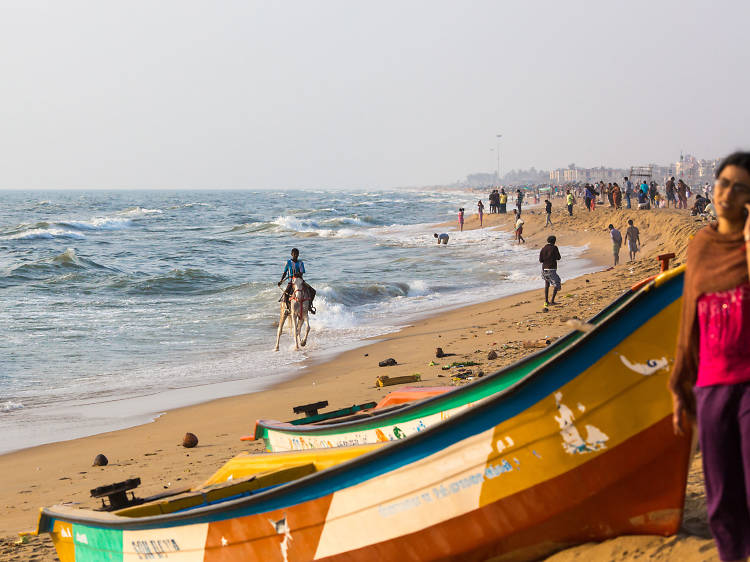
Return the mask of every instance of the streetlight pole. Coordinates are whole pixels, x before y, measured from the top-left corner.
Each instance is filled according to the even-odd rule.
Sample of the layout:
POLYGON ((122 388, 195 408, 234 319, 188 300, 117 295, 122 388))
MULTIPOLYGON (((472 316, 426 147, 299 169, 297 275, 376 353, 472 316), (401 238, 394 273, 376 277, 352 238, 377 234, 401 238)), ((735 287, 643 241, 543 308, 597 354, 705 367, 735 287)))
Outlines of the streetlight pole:
POLYGON ((502 134, 496 134, 497 150, 497 180, 499 184, 501 175, 500 174, 501 170, 500 165, 500 140, 502 136, 502 134))

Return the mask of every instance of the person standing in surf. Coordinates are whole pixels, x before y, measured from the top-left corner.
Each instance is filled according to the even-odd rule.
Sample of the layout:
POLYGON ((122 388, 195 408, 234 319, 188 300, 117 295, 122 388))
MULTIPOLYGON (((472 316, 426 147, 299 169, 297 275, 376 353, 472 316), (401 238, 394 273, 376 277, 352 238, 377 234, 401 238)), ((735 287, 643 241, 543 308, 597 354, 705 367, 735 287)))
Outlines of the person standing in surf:
POLYGON ((514 230, 515 238, 518 244, 525 243, 525 239, 522 237, 523 229, 524 222, 520 215, 520 213, 517 209, 513 209, 514 214, 515 218, 515 228, 514 230))
POLYGON ((459 230, 463 232, 464 220, 464 208, 459 208, 458 213, 458 222, 459 230))
POLYGON ((478 216, 480 225, 480 229, 483 225, 483 215, 484 205, 481 200, 479 200, 477 205, 478 209, 478 216))
POLYGON ((697 421, 705 484, 709 525, 722 560, 747 560, 750 555, 750 344, 750 207, 750 152, 737 152, 728 156, 717 168, 714 197, 718 220, 698 231, 688 245, 682 304, 682 313, 674 364, 669 384, 673 402, 673 427, 676 434, 684 435, 688 421, 697 421))
MULTIPOLYGON (((291 259, 287 260, 281 279, 277 284, 279 288, 285 279, 290 280, 279 301, 288 303, 293 290, 292 281, 294 277, 302 278, 305 273, 304 261, 299 260, 299 251, 296 247, 291 250, 291 259)), ((303 279, 303 285, 307 292, 310 298, 309 312, 314 315, 316 311, 313 305, 313 302, 317 291, 309 285, 303 279)))

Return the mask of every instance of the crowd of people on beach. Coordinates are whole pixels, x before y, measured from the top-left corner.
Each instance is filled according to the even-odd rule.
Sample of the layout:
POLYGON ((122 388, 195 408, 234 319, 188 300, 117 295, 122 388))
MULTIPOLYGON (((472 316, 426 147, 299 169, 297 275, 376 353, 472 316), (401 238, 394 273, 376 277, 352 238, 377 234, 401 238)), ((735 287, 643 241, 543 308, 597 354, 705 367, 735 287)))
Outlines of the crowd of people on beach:
MULTIPOLYGON (((583 198, 585 208, 589 211, 594 211, 597 205, 607 205, 611 208, 618 209, 629 209, 648 210, 673 207, 679 209, 687 209, 689 199, 695 194, 695 200, 690 212, 694 215, 702 215, 716 219, 715 207, 711 203, 713 189, 708 183, 703 186, 702 191, 693 189, 682 179, 675 181, 674 177, 668 178, 665 182, 663 191, 659 189, 659 184, 654 180, 649 181, 645 178, 638 183, 634 183, 629 177, 625 176, 621 185, 617 182, 606 182, 602 181, 575 186, 567 188, 566 193, 583 198)), ((568 209, 571 214, 573 209, 568 209)))
MULTIPOLYGON (((727 157, 718 168, 714 184, 694 190, 683 179, 667 178, 663 193, 655 181, 634 182, 625 176, 622 183, 601 181, 563 188, 551 187, 545 189, 544 210, 546 217, 544 228, 552 227, 552 198, 563 198, 570 217, 579 198, 588 212, 595 212, 596 206, 643 211, 674 207, 713 221, 699 231, 688 247, 679 338, 669 386, 673 399, 673 427, 676 434, 684 434, 690 421, 697 423, 707 498, 708 521, 722 560, 747 560, 750 555, 750 344, 750 176, 750 152, 737 152, 727 157), (692 208, 687 204, 694 197, 692 208)), ((562 259, 554 236, 549 236, 539 255, 544 291, 544 308, 556 305, 556 296, 562 285, 556 264, 562 259)), ((623 243, 627 243, 629 260, 634 261, 642 243, 639 229, 631 217, 623 235, 613 223, 608 225, 615 267, 619 264, 619 253, 623 243)), ((522 210, 524 196, 531 196, 534 203, 540 203, 541 189, 526 193, 517 189, 513 224, 515 241, 524 244, 522 210)), ((501 188, 490 192, 490 213, 507 213, 508 194, 501 188)), ((459 223, 463 227, 463 212, 461 208, 459 223)), ((483 209, 481 200, 478 205, 480 216, 483 209)))

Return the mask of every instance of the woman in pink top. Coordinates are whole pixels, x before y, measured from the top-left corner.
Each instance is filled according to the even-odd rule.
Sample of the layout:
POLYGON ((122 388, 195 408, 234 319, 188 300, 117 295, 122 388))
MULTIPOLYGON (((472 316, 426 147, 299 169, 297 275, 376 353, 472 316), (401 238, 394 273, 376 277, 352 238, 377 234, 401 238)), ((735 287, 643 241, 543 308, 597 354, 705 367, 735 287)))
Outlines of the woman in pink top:
POLYGON ((463 230, 464 220, 464 208, 459 208, 458 216, 458 220, 459 230, 461 231, 463 230))
POLYGON ((683 434, 685 419, 697 418, 699 437, 702 454, 709 523, 722 560, 746 560, 750 554, 750 231, 750 153, 737 152, 727 157, 718 168, 714 194, 718 221, 700 230, 689 244, 683 294, 681 326, 670 385, 674 406, 673 422, 676 433, 683 434))

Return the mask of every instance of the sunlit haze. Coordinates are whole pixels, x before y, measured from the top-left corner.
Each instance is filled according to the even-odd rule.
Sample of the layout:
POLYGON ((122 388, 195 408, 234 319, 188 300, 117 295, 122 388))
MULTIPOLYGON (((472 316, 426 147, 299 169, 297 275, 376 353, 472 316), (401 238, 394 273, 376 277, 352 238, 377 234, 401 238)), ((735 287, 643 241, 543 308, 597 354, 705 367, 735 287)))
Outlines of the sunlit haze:
POLYGON ((584 166, 625 166, 676 161, 681 151, 712 159, 739 147, 750 148, 750 105, 747 101, 750 1, 547 2, 343 2, 176 1, 68 2, 4 2, 0 8, 0 188, 379 188, 450 183, 473 172, 494 172, 499 145, 502 171, 533 166, 548 169, 575 163, 584 166))

